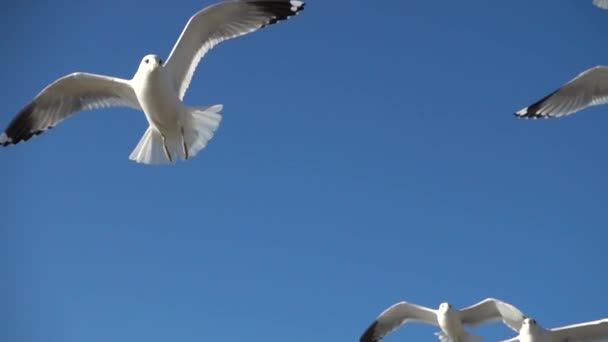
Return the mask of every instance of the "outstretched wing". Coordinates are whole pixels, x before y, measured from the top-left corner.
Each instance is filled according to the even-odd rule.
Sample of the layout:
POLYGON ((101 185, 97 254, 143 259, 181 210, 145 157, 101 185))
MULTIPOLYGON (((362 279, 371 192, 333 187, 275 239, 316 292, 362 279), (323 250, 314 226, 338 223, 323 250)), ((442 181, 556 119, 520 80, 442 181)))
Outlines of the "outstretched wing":
POLYGON ((608 341, 608 319, 587 322, 558 328, 551 329, 551 342, 593 342, 608 341))
POLYGON ((420 321, 438 326, 437 316, 435 310, 425 307, 405 302, 400 302, 393 305, 381 313, 371 325, 367 329, 360 338, 360 342, 374 342, 378 341, 408 321, 420 321))
POLYGON ((168 68, 180 97, 182 99, 191 81, 194 72, 201 59, 209 50, 222 41, 240 36, 254 31, 282 20, 286 19, 304 9, 303 1, 255 0, 246 0, 244 1, 228 1, 208 6, 191 17, 186 25, 163 67, 168 68))
POLYGON ((558 89, 535 103, 516 112, 514 116, 528 118, 541 118, 558 117, 575 113, 590 106, 599 105, 608 103, 608 67, 604 66, 597 66, 583 72, 573 79, 568 82, 558 89))
POLYGON ((484 323, 498 320, 502 320, 508 327, 517 332, 521 329, 522 323, 526 316, 521 311, 511 304, 492 298, 488 298, 473 305, 460 310, 460 316, 463 324, 474 326, 484 323))
POLYGON ((71 115, 80 111, 112 106, 125 106, 140 109, 135 93, 127 80, 100 75, 85 73, 74 73, 58 79, 44 89, 14 117, 6 129, 0 136, 0 145, 6 146, 28 140, 33 136, 43 133, 71 115))

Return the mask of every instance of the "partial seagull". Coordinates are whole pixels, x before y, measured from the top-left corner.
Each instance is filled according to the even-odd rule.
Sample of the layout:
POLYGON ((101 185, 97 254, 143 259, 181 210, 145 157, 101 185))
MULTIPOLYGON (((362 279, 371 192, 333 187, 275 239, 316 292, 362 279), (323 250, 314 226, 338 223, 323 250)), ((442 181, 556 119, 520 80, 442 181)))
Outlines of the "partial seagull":
POLYGON ((443 342, 476 342, 481 340, 481 337, 465 332, 464 325, 475 326, 483 323, 501 320, 509 327, 515 331, 519 331, 525 316, 521 311, 512 305, 493 298, 488 298, 480 302, 468 307, 459 310, 454 308, 448 303, 441 303, 438 310, 406 302, 401 302, 393 305, 381 313, 360 338, 360 342, 377 342, 395 330, 403 324, 412 321, 416 321, 431 324, 440 327, 441 331, 434 334, 443 342))
POLYGON ((220 124, 222 105, 187 107, 182 101, 199 61, 215 45, 225 40, 241 36, 290 17, 303 10, 305 4, 301 1, 259 0, 243 0, 239 1, 227 1, 211 5, 194 14, 187 23, 164 65, 157 55, 147 55, 142 59, 134 76, 129 80, 96 74, 77 72, 60 78, 46 87, 17 114, 0 137, 0 145, 6 146, 24 141, 49 129, 76 112, 111 106, 124 106, 143 111, 150 126, 128 158, 138 163, 151 164, 173 163, 176 158, 187 160, 205 147, 220 124))
POLYGON ((608 0, 593 0, 593 4, 600 8, 604 9, 608 9, 608 0))
POLYGON ((600 320, 577 324, 551 329, 546 329, 540 326, 534 319, 526 318, 523 322, 518 336, 502 342, 571 342, 578 341, 591 342, 608 341, 608 319, 604 319, 600 320))
POLYGON ((531 105, 516 112, 515 116, 523 118, 547 118, 558 117, 572 114, 591 106, 601 105, 608 103, 608 66, 596 66, 583 72, 556 90, 531 105))

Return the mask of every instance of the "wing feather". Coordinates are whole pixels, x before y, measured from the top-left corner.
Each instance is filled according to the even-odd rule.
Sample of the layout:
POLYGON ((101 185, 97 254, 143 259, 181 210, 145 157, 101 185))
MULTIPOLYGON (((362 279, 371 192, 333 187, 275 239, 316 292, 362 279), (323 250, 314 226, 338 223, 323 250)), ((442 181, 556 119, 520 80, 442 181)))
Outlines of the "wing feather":
POLYGON ((188 88, 195 70, 203 56, 216 45, 220 42, 246 34, 288 18, 304 9, 304 3, 300 1, 258 0, 248 0, 244 1, 227 1, 209 6, 198 12, 190 18, 172 50, 165 64, 173 78, 174 85, 182 100, 188 88))
POLYGON ((58 79, 45 88, 13 118, 6 129, 0 136, 0 145, 5 146, 29 140, 33 136, 43 133, 76 112, 111 106, 125 106, 140 109, 139 102, 128 80, 106 76, 87 73, 73 73, 58 79))
POLYGON ((384 310, 366 330, 360 338, 360 342, 375 342, 380 340, 403 324, 409 321, 415 321, 424 322, 438 326, 437 316, 435 310, 422 306, 405 302, 399 302, 384 310))
POLYGON ((576 324, 557 328, 551 329, 551 342, 591 342, 608 341, 608 318, 600 320, 576 324))
POLYGON ((522 109, 515 113, 516 116, 527 118, 541 118, 558 117, 572 114, 591 106, 601 105, 608 103, 608 67, 604 66, 596 66, 583 72, 553 92, 529 106, 522 109))
POLYGON ((487 298, 480 302, 460 310, 460 316, 463 324, 474 326, 493 321, 501 320, 510 328, 516 332, 520 331, 525 316, 521 311, 514 306, 510 304, 494 298, 487 298))

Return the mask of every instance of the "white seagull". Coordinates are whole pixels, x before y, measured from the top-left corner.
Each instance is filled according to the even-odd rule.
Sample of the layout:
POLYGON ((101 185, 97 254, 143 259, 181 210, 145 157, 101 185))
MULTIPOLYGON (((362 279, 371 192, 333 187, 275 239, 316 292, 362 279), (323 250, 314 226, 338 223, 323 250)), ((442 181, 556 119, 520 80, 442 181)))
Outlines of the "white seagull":
POLYGON ((454 308, 448 303, 441 303, 438 310, 406 302, 401 302, 393 305, 381 313, 360 338, 360 342, 377 342, 403 324, 411 321, 415 321, 432 324, 441 328, 440 332, 435 333, 442 342, 479 342, 481 338, 465 331, 464 325, 475 326, 483 323, 501 320, 514 331, 519 331, 525 316, 521 311, 512 305, 493 298, 488 298, 480 302, 468 307, 459 310, 454 308))
POLYGON ((591 106, 600 105, 608 103, 608 66, 596 66, 583 72, 553 92, 529 106, 522 109, 516 112, 514 116, 525 118, 547 118, 558 117, 572 114, 591 106))
POLYGON ((518 336, 502 342, 577 342, 591 342, 608 341, 608 319, 604 319, 600 320, 577 324, 551 329, 546 329, 540 326, 534 319, 526 318, 523 322, 518 336))
POLYGON ((600 8, 604 9, 608 9, 608 0, 593 0, 593 4, 600 8))
POLYGON ((24 141, 49 129, 76 112, 110 106, 127 106, 144 112, 149 126, 128 158, 139 163, 150 164, 172 163, 177 158, 188 159, 205 147, 220 124, 222 105, 187 107, 182 101, 199 61, 209 50, 222 41, 246 34, 288 18, 304 9, 303 1, 259 0, 243 0, 239 1, 226 1, 208 6, 192 16, 189 20, 165 63, 157 55, 148 55, 143 58, 136 73, 131 80, 95 74, 78 72, 59 78, 45 88, 17 114, 0 137, 0 145, 6 146, 24 141))

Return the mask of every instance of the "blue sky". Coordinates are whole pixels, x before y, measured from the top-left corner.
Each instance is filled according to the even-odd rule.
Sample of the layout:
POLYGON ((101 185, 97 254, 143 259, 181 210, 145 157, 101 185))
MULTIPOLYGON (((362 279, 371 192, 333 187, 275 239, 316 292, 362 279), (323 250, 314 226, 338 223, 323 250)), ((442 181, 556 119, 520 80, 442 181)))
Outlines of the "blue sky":
MULTIPOLYGON (((591 0, 543 1, 345 1, 311 1, 300 16, 250 35, 226 42, 213 49, 199 66, 184 101, 190 105, 224 103, 224 119, 212 142, 192 160, 167 167, 146 167, 127 160, 147 126, 143 113, 121 108, 80 113, 50 131, 23 144, 1 149, 0 210, 0 341, 53 342, 200 341, 356 341, 368 324, 388 305, 403 300, 434 307, 446 300, 460 308, 491 296, 512 302, 547 328, 607 317, 606 227, 608 222, 607 133, 607 107, 593 108, 575 116, 554 120, 518 120, 511 115, 587 68, 605 62, 608 13, 591 6, 591 0)), ((0 125, 4 128, 16 112, 51 81, 75 70, 131 78, 144 54, 155 53, 166 58, 188 18, 211 1, 134 2, 122 1, 11 2, 0 14, 2 81, 0 125)), ((435 341, 434 327, 414 324, 387 337, 387 341, 435 341)), ((514 336, 506 327, 496 324, 472 330, 489 341, 514 336)))

